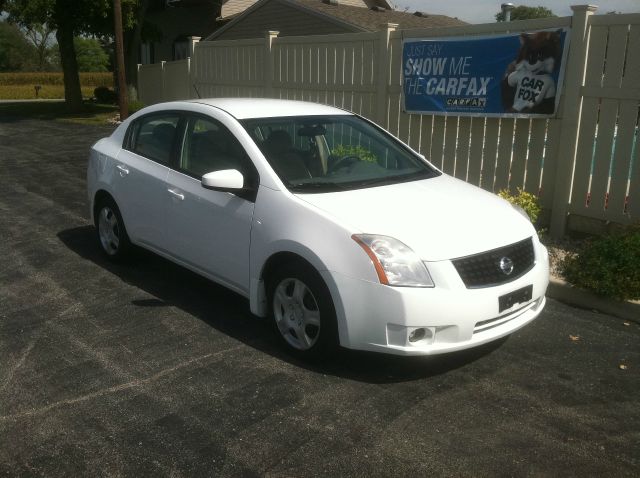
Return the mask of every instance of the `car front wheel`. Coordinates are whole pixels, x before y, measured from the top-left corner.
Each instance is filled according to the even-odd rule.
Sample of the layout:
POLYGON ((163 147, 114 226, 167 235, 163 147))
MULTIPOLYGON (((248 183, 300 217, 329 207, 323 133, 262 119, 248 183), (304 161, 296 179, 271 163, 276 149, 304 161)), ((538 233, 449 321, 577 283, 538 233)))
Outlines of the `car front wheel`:
POLYGON ((291 263, 279 268, 270 282, 269 295, 271 306, 271 313, 277 333, 289 350, 297 355, 305 357, 316 357, 324 354, 337 345, 336 316, 335 311, 328 288, 316 270, 305 264, 291 263))

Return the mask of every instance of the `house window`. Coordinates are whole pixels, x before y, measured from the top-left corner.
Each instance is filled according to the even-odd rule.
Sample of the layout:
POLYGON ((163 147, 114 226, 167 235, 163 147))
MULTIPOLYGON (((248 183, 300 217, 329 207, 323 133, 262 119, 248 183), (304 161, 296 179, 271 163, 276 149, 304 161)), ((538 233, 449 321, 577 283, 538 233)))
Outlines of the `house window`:
POLYGON ((152 64, 154 61, 154 47, 153 43, 149 42, 141 43, 140 52, 140 64, 152 64))
POLYGON ((173 60, 177 60, 186 59, 189 55, 189 40, 185 37, 179 37, 174 41, 173 46, 173 60))

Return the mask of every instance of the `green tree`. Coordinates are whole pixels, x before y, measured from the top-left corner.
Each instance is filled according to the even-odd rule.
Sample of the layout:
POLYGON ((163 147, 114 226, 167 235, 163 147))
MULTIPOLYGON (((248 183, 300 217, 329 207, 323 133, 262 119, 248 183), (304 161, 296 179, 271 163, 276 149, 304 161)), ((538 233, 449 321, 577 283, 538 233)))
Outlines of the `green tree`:
POLYGON ((0 0, 3 4, 4 8, 9 14, 9 18, 24 28, 28 28, 34 25, 41 25, 45 24, 56 31, 56 36, 64 79, 65 97, 65 103, 70 110, 79 110, 82 106, 82 98, 74 41, 74 37, 82 33, 89 32, 97 28, 101 29, 105 27, 106 8, 111 4, 108 0, 85 0, 81 1, 69 0, 0 0))
MULTIPOLYGON (((82 99, 79 80, 74 38, 81 35, 92 35, 113 38, 114 25, 112 0, 0 0, 0 9, 9 12, 9 18, 18 23, 23 27, 46 24, 56 31, 61 68, 64 74, 66 104, 71 109, 79 109, 82 104, 82 99)), ((124 36, 125 64, 128 84, 135 84, 135 76, 144 20, 147 11, 152 0, 121 0, 122 4, 124 36)))
POLYGON ((32 69, 36 62, 36 53, 35 48, 31 45, 17 26, 4 21, 0 21, 0 71, 27 71, 32 69))
POLYGON ((50 60, 50 47, 55 33, 51 27, 46 24, 34 24, 23 27, 22 30, 25 36, 33 45, 37 53, 37 64, 36 69, 40 71, 51 69, 50 60))
POLYGON ((144 19, 153 2, 152 0, 125 0, 122 5, 123 13, 123 26, 124 30, 123 35, 126 82, 128 86, 137 86, 137 66, 141 44, 143 37, 154 39, 158 38, 159 34, 158 28, 153 24, 144 19))
MULTIPOLYGON (((511 12, 511 21, 541 18, 553 17, 557 16, 549 9, 541 6, 535 7, 530 7, 522 5, 515 7, 511 12)), ((495 17, 497 22, 501 22, 505 21, 505 14, 501 11, 496 14, 495 17)))
POLYGON ((106 53, 97 39, 90 38, 76 37, 74 43, 79 71, 86 72, 101 72, 108 71, 109 59, 108 54, 106 53))

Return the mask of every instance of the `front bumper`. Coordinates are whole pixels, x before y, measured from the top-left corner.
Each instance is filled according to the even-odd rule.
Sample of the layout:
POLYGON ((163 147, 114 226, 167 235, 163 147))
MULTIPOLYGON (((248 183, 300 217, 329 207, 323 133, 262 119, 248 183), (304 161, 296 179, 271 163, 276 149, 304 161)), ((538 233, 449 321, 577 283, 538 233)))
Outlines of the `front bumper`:
POLYGON ((392 287, 346 276, 335 272, 324 272, 326 282, 330 287, 335 304, 341 345, 353 349, 383 352, 401 355, 430 355, 456 351, 473 347, 496 340, 512 333, 533 320, 541 313, 545 304, 545 294, 549 279, 549 271, 547 251, 538 241, 534 241, 536 261, 535 266, 523 276, 511 282, 497 286, 467 290, 451 261, 430 262, 427 266, 436 286, 431 288, 392 287), (500 311, 498 298, 527 286, 532 286, 532 298, 524 303, 517 303, 508 309, 500 311))

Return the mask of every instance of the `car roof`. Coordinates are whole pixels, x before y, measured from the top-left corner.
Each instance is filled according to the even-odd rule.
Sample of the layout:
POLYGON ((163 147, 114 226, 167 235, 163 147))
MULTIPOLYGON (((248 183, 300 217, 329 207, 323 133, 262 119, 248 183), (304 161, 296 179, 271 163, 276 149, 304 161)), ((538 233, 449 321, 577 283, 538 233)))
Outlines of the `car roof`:
POLYGON ((345 115, 352 114, 347 111, 333 107, 310 102, 290 100, 255 98, 209 98, 192 100, 189 102, 203 104, 222 109, 238 119, 244 119, 270 117, 303 116, 330 115, 345 115))

